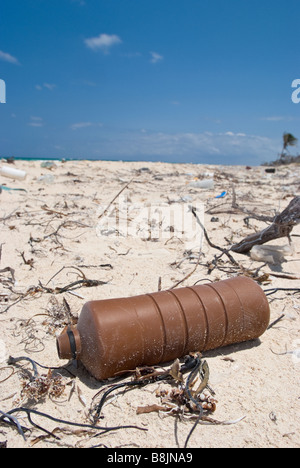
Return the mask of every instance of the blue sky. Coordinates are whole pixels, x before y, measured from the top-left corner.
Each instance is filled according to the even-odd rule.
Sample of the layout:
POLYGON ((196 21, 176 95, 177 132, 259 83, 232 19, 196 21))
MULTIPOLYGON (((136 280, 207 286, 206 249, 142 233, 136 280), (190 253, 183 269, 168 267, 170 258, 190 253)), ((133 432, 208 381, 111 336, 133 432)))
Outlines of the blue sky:
MULTIPOLYGON (((0 103, 0 156, 140 160, 225 164, 258 164, 276 159, 281 150, 283 132, 288 131, 300 139, 300 105, 292 102, 292 80, 300 79, 299 46, 300 5, 299 0, 101 0, 0 0, 0 78, 6 82, 6 103, 0 103)), ((293 155, 300 152, 297 146, 291 150, 293 155)))

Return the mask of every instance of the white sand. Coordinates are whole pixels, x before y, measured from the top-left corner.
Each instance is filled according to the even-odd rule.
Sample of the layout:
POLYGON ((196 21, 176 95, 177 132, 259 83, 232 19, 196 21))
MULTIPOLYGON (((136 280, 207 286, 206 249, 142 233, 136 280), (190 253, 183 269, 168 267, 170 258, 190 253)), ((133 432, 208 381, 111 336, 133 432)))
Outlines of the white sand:
MULTIPOLYGON (((151 227, 147 226, 145 206, 185 209, 189 203, 199 207, 202 202, 206 211, 214 206, 216 212, 205 213, 205 226, 212 242, 224 248, 265 227, 267 223, 251 219, 247 228, 244 221, 246 214, 231 209, 233 184, 239 205, 258 214, 273 216, 276 211, 282 211, 300 190, 300 165, 276 168, 276 174, 266 174, 264 167, 241 167, 135 162, 95 162, 87 161, 59 163, 52 169, 42 168, 39 161, 31 162, 19 161, 13 166, 28 173, 26 181, 14 181, 1 177, 0 183, 12 188, 23 188, 28 192, 4 191, 0 194, 1 243, 2 247, 0 270, 10 267, 14 270, 15 283, 9 271, 0 272, 0 410, 5 412, 20 406, 26 406, 59 418, 89 424, 88 412, 99 399, 96 392, 108 384, 98 382, 83 369, 71 368, 76 380, 64 373, 65 391, 59 399, 45 398, 36 402, 21 397, 22 374, 17 366, 6 366, 7 356, 28 356, 46 366, 60 366, 68 363, 57 358, 56 335, 62 331, 60 319, 51 317, 51 302, 61 306, 65 297, 74 316, 78 316, 84 303, 89 300, 128 296, 157 291, 160 277, 162 289, 167 289, 193 272, 199 251, 199 240, 185 238, 174 220, 171 229, 154 216, 151 227), (78 267, 88 278, 108 282, 100 287, 76 289, 77 296, 67 293, 54 295, 46 292, 28 294, 25 298, 17 293, 24 294, 41 283, 53 289, 80 279, 74 267, 78 267), (108 208, 118 207, 122 222, 99 226, 99 216, 108 208), (214 179, 214 188, 206 190, 188 186, 197 178, 214 179), (44 175, 53 176, 52 184, 37 180, 44 175), (124 232, 124 221, 127 211, 130 229, 128 233, 124 232), (111 201, 129 181, 128 186, 110 206, 111 201), (187 248, 193 251, 194 259, 185 258, 187 248), (214 198, 226 190, 226 198, 214 198), (6 308, 19 299, 23 299, 11 307, 6 308), (109 263, 113 268, 99 266, 109 263)), ((210 384, 216 394, 217 408, 212 417, 220 421, 244 419, 233 425, 198 425, 189 442, 189 447, 299 447, 300 306, 299 295, 279 291, 270 298, 272 322, 284 314, 283 318, 256 342, 231 346, 204 354, 210 369, 210 384)), ((132 424, 148 430, 124 429, 91 438, 91 434, 33 415, 33 420, 50 431, 58 427, 68 427, 69 432, 56 432, 60 439, 36 438, 45 434, 31 426, 24 413, 15 414, 23 425, 31 429, 25 442, 15 428, 0 424, 0 443, 7 441, 8 447, 49 447, 65 446, 88 447, 98 444, 112 448, 121 446, 163 448, 182 447, 194 422, 185 419, 180 422, 172 416, 158 413, 136 414, 137 407, 161 402, 155 392, 162 384, 154 383, 144 388, 121 392, 104 407, 101 425, 110 426, 132 424)), ((300 225, 292 231, 293 250, 280 265, 266 265, 241 254, 232 254, 241 267, 236 269, 224 255, 218 265, 209 275, 209 264, 219 252, 203 241, 200 263, 195 270, 180 286, 187 286, 204 279, 215 280, 225 279, 242 273, 243 269, 254 271, 259 268, 258 276, 265 279, 261 288, 300 288, 300 280, 287 278, 300 276, 300 225)), ((286 238, 271 243, 282 246, 289 244, 286 238)), ((31 371, 31 365, 24 361, 19 364, 31 371)), ((41 374, 48 372, 39 368, 41 374)))

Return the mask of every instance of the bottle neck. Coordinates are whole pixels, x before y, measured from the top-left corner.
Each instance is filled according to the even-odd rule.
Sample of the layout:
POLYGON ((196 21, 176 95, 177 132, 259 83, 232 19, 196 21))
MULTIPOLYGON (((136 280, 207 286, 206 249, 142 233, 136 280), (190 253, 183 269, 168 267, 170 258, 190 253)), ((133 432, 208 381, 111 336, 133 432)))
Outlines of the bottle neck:
POLYGON ((63 331, 61 335, 57 339, 57 348, 60 359, 79 359, 81 351, 81 342, 79 333, 77 329, 73 326, 67 326, 63 331))

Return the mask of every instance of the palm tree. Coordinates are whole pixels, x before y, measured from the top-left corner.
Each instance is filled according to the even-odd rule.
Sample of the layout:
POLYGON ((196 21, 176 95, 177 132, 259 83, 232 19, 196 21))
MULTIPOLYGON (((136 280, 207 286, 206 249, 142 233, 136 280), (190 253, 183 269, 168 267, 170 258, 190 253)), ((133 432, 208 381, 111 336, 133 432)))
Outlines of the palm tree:
POLYGON ((281 159, 283 159, 286 155, 285 151, 287 150, 288 146, 295 146, 299 140, 290 133, 284 133, 283 136, 283 146, 281 154, 281 159))

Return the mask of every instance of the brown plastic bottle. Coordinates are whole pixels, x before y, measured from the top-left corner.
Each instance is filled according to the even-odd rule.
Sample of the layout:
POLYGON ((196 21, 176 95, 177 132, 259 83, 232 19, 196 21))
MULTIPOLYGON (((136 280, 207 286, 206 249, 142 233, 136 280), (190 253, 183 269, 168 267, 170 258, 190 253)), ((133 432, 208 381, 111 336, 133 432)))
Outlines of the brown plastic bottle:
POLYGON ((231 279, 214 283, 158 292, 134 297, 87 302, 83 308, 76 327, 67 327, 57 339, 58 354, 61 359, 77 358, 95 378, 101 380, 114 376, 119 371, 129 370, 142 365, 154 365, 176 359, 194 351, 204 351, 257 338, 263 334, 269 324, 270 312, 268 301, 261 287, 252 279, 245 277, 236 277, 231 279))

